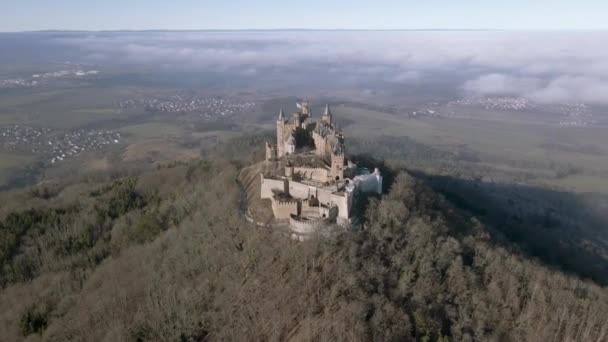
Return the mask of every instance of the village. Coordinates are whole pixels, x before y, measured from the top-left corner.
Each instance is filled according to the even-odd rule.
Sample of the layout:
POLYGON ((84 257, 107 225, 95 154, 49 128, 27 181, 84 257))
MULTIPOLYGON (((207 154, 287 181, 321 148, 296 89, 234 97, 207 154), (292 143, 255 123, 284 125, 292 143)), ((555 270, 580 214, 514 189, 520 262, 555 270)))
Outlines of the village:
POLYGON ((130 99, 117 102, 118 108, 125 109, 143 108, 147 111, 154 112, 177 113, 197 113, 204 118, 208 118, 230 116, 242 113, 253 109, 256 103, 240 101, 235 99, 213 97, 209 98, 194 97, 179 95, 174 95, 164 99, 155 98, 141 99, 130 99))
POLYGON ((74 69, 70 69, 37 74, 26 77, 9 78, 5 79, 0 79, 0 88, 12 88, 31 87, 43 85, 54 79, 63 78, 79 78, 96 75, 100 73, 98 70, 87 70, 80 68, 76 68, 74 69))
POLYGON ((11 152, 29 153, 43 155, 46 163, 50 164, 54 164, 75 156, 83 152, 90 150, 98 149, 111 144, 117 144, 121 141, 121 137, 120 133, 107 130, 79 129, 74 131, 58 133, 48 128, 38 128, 22 125, 11 125, 13 126, 0 127, 0 148, 6 151, 11 152))

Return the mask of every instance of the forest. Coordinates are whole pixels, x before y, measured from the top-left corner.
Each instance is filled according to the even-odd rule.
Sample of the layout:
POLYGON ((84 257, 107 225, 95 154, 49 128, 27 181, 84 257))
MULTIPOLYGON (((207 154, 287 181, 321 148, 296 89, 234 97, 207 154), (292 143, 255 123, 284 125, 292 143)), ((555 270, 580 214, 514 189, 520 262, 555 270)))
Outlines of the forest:
POLYGON ((600 231, 601 216, 580 203, 580 197, 528 188, 501 187, 472 178, 466 180, 424 173, 424 157, 469 159, 470 155, 444 155, 431 149, 422 151, 414 144, 400 144, 403 154, 382 150, 370 157, 374 141, 353 141, 353 158, 362 164, 382 159, 387 193, 366 199, 358 227, 348 228, 329 238, 320 236, 300 243, 272 230, 251 225, 241 215, 242 196, 237 180, 241 168, 262 157, 261 144, 267 135, 247 134, 202 153, 199 160, 159 164, 153 169, 120 170, 108 175, 92 175, 0 193, 0 337, 9 341, 244 341, 608 341, 607 241, 600 231))

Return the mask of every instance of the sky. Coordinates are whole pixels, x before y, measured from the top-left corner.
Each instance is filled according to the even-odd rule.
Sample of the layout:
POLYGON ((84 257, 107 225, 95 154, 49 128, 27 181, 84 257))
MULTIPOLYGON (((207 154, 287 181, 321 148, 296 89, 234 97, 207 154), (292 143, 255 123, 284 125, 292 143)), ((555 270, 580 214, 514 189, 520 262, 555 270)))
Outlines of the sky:
POLYGON ((297 1, 277 0, 130 0, 0 0, 0 32, 48 30, 183 30, 226 29, 236 30, 251 29, 455 29, 555 30, 608 30, 608 1, 602 0, 406 0, 316 0, 297 1))

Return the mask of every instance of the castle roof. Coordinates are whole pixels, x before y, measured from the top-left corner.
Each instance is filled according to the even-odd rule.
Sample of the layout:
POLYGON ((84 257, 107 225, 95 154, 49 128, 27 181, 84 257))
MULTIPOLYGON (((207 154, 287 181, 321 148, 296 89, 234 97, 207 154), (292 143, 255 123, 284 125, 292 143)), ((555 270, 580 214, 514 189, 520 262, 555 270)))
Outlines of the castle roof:
POLYGON ((316 126, 316 132, 323 137, 325 137, 332 133, 332 128, 327 124, 323 122, 319 121, 316 126))

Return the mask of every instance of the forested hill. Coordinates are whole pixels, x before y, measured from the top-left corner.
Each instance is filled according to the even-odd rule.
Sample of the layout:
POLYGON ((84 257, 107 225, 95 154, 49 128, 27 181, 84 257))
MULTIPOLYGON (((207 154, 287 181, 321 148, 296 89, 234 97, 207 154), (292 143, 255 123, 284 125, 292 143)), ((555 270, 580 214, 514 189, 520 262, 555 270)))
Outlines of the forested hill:
POLYGON ((371 198, 361 218, 363 229, 344 232, 333 238, 298 243, 270 230, 249 225, 239 214, 240 190, 236 180, 241 167, 252 161, 235 159, 217 158, 163 165, 154 170, 108 180, 85 179, 71 184, 41 185, 27 190, 0 194, 0 260, 2 264, 0 302, 0 334, 2 340, 169 341, 347 340, 352 341, 608 341, 608 290, 523 254, 497 231, 432 191, 421 179, 394 168, 389 192, 381 198, 371 198))

